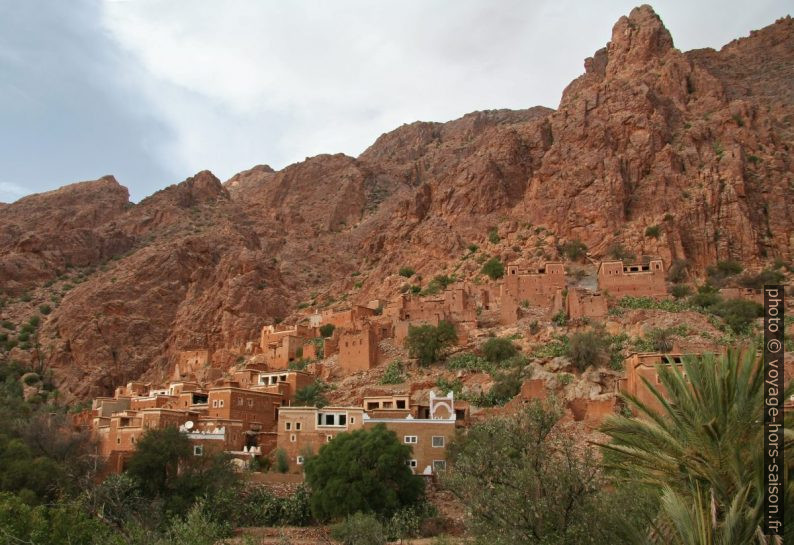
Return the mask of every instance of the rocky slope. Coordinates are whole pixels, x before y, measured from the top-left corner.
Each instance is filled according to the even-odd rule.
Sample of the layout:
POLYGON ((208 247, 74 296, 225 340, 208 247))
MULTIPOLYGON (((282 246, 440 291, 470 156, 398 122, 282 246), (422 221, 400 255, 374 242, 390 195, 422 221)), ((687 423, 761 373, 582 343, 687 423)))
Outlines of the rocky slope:
MULTIPOLYGON (((395 271, 410 264, 426 278, 445 271, 472 278, 480 268, 475 259, 463 259, 471 243, 503 259, 556 257, 560 243, 581 239, 595 260, 620 248, 635 255, 659 254, 668 262, 687 258, 697 272, 719 259, 736 259, 752 267, 776 258, 791 262, 794 172, 791 155, 794 102, 794 21, 788 17, 720 49, 678 52, 667 29, 649 6, 641 6, 616 22, 610 43, 585 61, 585 72, 565 89, 558 109, 498 110, 472 113, 450 123, 410 123, 384 135, 356 159, 339 154, 317 156, 279 171, 259 165, 222 183, 207 171, 132 205, 127 192, 112 177, 71 185, 50 193, 31 196, 0 208, 0 287, 8 297, 2 319, 22 321, 44 303, 55 307, 40 327, 38 357, 52 367, 65 392, 83 398, 104 394, 121 381, 140 377, 157 378, 171 371, 178 350, 209 348, 217 365, 229 364, 263 324, 291 315, 298 304, 327 304, 343 299, 362 301, 394 293, 404 281, 395 271), (487 241, 490 228, 498 229, 499 243, 487 241), (658 236, 646 236, 646 228, 657 226, 658 236)), ((13 357, 32 357, 16 347, 13 357)))

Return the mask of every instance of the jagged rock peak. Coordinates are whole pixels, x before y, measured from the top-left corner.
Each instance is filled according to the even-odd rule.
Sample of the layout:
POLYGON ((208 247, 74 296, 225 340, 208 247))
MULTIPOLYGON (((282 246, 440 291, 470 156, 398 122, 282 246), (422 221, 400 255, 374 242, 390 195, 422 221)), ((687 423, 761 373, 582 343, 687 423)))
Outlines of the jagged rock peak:
POLYGON ((655 57, 661 57, 674 47, 672 36, 652 7, 648 5, 642 5, 633 9, 628 16, 621 17, 613 27, 611 40, 607 47, 607 53, 610 64, 644 63, 655 57))

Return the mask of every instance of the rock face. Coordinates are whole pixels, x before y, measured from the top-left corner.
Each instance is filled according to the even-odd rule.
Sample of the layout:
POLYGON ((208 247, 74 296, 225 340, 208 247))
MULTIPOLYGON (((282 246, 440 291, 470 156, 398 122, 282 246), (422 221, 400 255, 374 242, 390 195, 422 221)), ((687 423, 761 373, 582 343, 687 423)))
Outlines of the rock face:
POLYGON ((382 136, 358 158, 323 154, 278 171, 261 164, 222 183, 207 170, 132 205, 126 190, 111 177, 67 186, 54 192, 31 196, 0 208, 0 288, 9 295, 30 294, 32 306, 54 297, 48 284, 79 267, 83 281, 63 296, 40 330, 41 352, 65 391, 82 398, 109 393, 116 384, 136 378, 160 378, 170 373, 180 350, 207 349, 216 365, 229 365, 264 324, 290 315, 299 303, 320 304, 341 296, 357 301, 393 294, 404 281, 395 271, 409 264, 427 278, 438 273, 474 274, 480 265, 459 259, 472 242, 505 259, 552 257, 559 242, 582 239, 593 258, 605 257, 618 243, 628 252, 689 260, 698 271, 719 259, 733 258, 754 266, 775 258, 792 261, 792 223, 794 79, 794 21, 788 17, 720 49, 678 52, 668 31, 650 7, 641 5, 615 24, 609 44, 584 61, 585 72, 565 89, 558 109, 496 110, 472 113, 449 123, 411 123, 382 136), (528 223, 544 229, 533 247, 517 231, 528 223), (496 226, 503 242, 488 243, 487 232, 496 226), (658 226, 659 237, 645 236, 648 226, 658 226))

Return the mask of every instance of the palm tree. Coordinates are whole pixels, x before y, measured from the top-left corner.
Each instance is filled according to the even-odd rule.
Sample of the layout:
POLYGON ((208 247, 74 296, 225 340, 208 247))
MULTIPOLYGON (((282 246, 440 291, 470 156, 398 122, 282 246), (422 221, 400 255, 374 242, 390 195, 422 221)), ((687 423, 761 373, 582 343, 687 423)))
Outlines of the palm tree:
MULTIPOLYGON (((659 514, 642 542, 690 545, 728 544, 733 545, 776 543, 762 536, 764 475, 763 428, 764 374, 760 359, 751 351, 731 351, 721 356, 685 357, 682 366, 658 365, 658 377, 667 394, 645 379, 645 385, 663 408, 658 411, 630 395, 624 395, 625 402, 639 414, 639 418, 617 416, 607 419, 601 430, 612 438, 609 444, 602 444, 605 464, 617 478, 661 491, 659 514)), ((785 431, 786 475, 794 470, 794 431, 789 420, 785 431)), ((791 507, 794 500, 794 484, 786 481, 786 503, 791 507)), ((790 383, 786 397, 794 390, 790 383)))

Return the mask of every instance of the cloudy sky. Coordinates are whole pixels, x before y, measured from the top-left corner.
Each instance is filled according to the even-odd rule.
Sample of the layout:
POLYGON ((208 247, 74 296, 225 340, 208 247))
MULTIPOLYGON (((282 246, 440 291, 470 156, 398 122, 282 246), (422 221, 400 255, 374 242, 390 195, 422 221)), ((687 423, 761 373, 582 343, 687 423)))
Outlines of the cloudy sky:
MULTIPOLYGON (((446 121, 477 109, 523 108, 539 104, 556 108, 563 87, 584 70, 582 60, 609 41, 612 24, 639 2, 624 1, 508 0, 296 0, 292 1, 238 0, 0 0, 0 201, 11 202, 26 194, 49 190, 65 184, 112 174, 129 188, 134 201, 207 168, 223 180, 258 163, 279 168, 319 153, 359 154, 382 133, 414 120, 446 121)), ((681 50, 722 45, 791 12, 790 2, 773 0, 659 1, 653 3, 681 50)))

